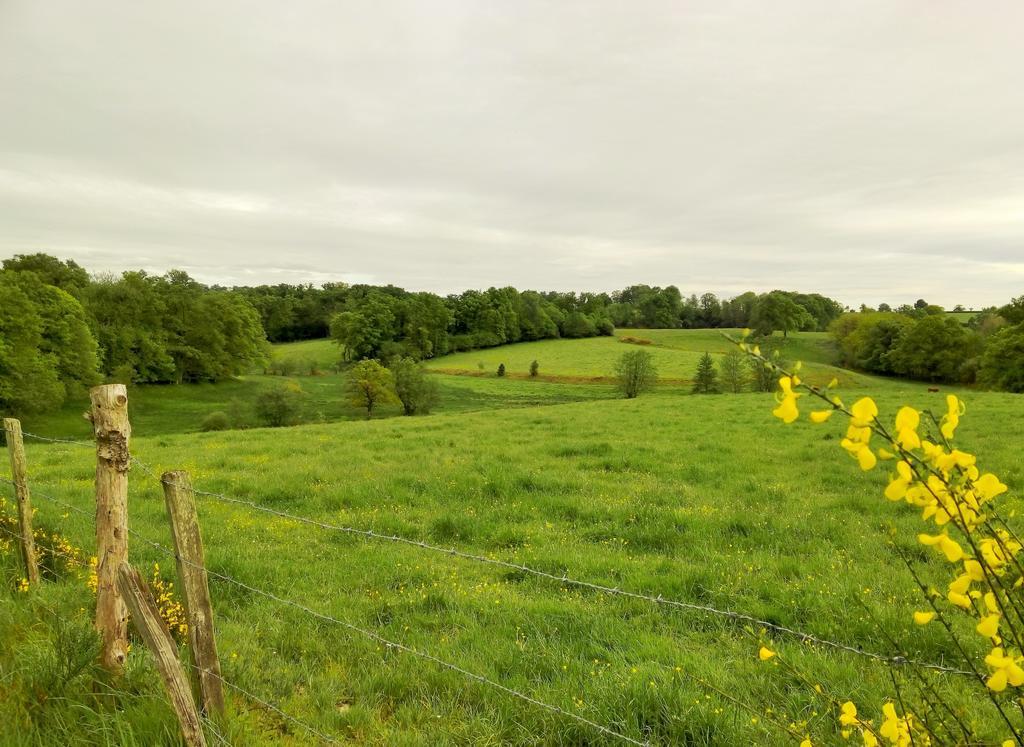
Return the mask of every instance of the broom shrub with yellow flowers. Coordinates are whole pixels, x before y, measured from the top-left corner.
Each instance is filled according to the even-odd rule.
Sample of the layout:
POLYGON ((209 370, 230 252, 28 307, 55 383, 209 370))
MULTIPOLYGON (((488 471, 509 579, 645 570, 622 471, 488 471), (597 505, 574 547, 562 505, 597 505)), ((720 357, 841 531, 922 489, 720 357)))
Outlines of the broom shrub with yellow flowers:
MULTIPOLYGON (((998 507, 998 498, 1007 491, 1007 485, 980 464, 977 456, 958 447, 954 440, 967 406, 957 395, 948 394, 941 414, 905 406, 886 416, 871 397, 862 397, 848 406, 837 394, 835 379, 826 387, 813 386, 801 380, 799 363, 788 371, 748 341, 749 331, 745 329, 741 340, 732 339, 746 355, 776 372, 778 387, 773 415, 789 425, 801 418, 801 399, 810 404, 808 420, 821 425, 836 417, 843 417, 846 429, 839 446, 865 473, 887 467, 887 479, 881 491, 885 499, 918 512, 923 525, 915 540, 947 564, 945 591, 940 591, 924 583, 908 557, 902 555, 923 601, 923 608, 913 613, 906 626, 940 625, 965 673, 1005 728, 1004 747, 1024 743, 1024 575, 1021 539, 998 507)), ((853 701, 832 700, 842 738, 859 738, 866 747, 879 745, 992 744, 973 732, 973 720, 960 702, 951 702, 919 671, 901 687, 893 675, 894 697, 879 705, 880 719, 865 718, 853 701)), ((771 649, 761 646, 759 659, 787 666, 771 649)), ((813 744, 809 734, 801 747, 813 744)), ((911 661, 901 666, 920 667, 911 661)))

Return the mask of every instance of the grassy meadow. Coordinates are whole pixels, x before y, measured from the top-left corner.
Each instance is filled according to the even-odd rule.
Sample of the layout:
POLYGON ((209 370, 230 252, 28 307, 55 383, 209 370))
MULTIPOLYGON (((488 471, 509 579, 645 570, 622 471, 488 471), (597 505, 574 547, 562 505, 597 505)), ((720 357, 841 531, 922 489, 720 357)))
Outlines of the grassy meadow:
MULTIPOLYGON (((839 447, 843 423, 783 425, 771 416, 772 394, 691 396, 687 384, 701 352, 724 353, 727 345, 713 331, 621 331, 647 339, 666 383, 636 400, 618 399, 604 378, 627 345, 614 338, 527 343, 449 356, 429 363, 442 385, 442 405, 429 417, 360 419, 340 402, 338 376, 297 377, 329 421, 292 428, 193 433, 202 415, 279 378, 258 376, 211 387, 133 388, 133 454, 156 470, 189 469, 198 487, 333 524, 373 529, 630 591, 733 610, 872 651, 894 653, 893 636, 914 659, 959 664, 937 628, 909 624, 921 602, 891 540, 921 563, 926 578, 941 579, 945 564, 915 542, 922 525, 914 511, 883 498, 884 469, 865 474, 839 447), (536 358, 544 381, 524 378, 536 358), (513 376, 498 380, 492 372, 503 361, 513 376)), ((712 615, 607 595, 413 547, 312 527, 202 495, 198 500, 209 568, 431 655, 636 739, 658 745, 797 744, 774 720, 822 744, 843 743, 827 696, 853 700, 872 718, 892 692, 889 669, 866 658, 801 643, 712 615), (760 643, 767 642, 798 672, 757 660, 760 643)), ((342 742, 386 745, 617 744, 617 739, 361 635, 212 578, 224 677, 342 742)), ((124 682, 99 704, 89 684, 91 660, 69 669, 69 652, 87 650, 91 594, 79 573, 22 593, 15 591, 20 574, 14 550, 0 554, 0 671, 2 744, 176 745, 176 725, 142 645, 133 646, 124 682)), ((38 525, 90 548, 94 458, 88 447, 27 444, 38 525), (69 512, 44 497, 57 497, 87 512, 69 512)), ((969 404, 958 439, 1019 496, 1024 478, 1017 445, 1024 434, 1024 398, 953 389, 969 404)), ((231 692, 229 714, 220 727, 231 744, 308 744, 317 741, 299 727, 231 692)), ((847 399, 870 393, 889 416, 903 403, 942 409, 944 391, 840 371, 847 399)), ((170 545, 159 482, 136 467, 131 474, 130 525, 146 539, 170 545)), ((990 710, 954 675, 933 674, 933 684, 965 703, 965 716, 993 738, 1004 736, 990 710)), ((832 378, 824 337, 800 333, 787 342, 786 356, 806 359, 810 376, 832 378)), ((69 412, 26 422, 26 429, 53 435, 88 435, 69 412)), ((173 569, 173 560, 133 537, 130 555, 148 572, 155 561, 173 569)), ((321 341, 280 346, 274 354, 300 358, 337 353, 321 341)))

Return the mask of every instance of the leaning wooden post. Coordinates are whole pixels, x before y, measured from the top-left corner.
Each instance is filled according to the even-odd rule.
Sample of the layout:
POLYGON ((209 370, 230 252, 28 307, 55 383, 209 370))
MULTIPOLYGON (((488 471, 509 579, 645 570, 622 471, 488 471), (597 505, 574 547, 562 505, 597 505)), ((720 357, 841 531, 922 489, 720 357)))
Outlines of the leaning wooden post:
POLYGON ((13 418, 5 418, 3 422, 9 454, 18 510, 19 528, 21 552, 28 582, 33 587, 39 583, 40 577, 35 548, 32 524, 32 511, 27 476, 27 471, 22 432, 20 421, 13 418))
POLYGON ((127 560, 127 504, 128 472, 130 464, 129 441, 131 430, 128 417, 126 387, 120 383, 95 387, 90 391, 91 411, 85 416, 92 422, 96 443, 96 522, 97 596, 95 625, 102 638, 101 664, 114 675, 121 672, 127 653, 127 610, 117 584, 118 567, 127 560))
POLYGON ((172 706, 178 718, 185 743, 191 747, 205 747, 206 743, 190 686, 177 657, 177 649, 163 621, 150 591, 135 569, 126 562, 122 562, 117 569, 117 583, 130 611, 133 625, 155 658, 157 667, 162 677, 172 706))
POLYGON ((221 714, 224 708, 221 673, 213 626, 213 615, 194 491, 187 471, 172 471, 162 474, 164 495, 171 526, 177 562, 178 579, 183 594, 187 616, 191 656, 198 673, 203 711, 208 714, 221 714))

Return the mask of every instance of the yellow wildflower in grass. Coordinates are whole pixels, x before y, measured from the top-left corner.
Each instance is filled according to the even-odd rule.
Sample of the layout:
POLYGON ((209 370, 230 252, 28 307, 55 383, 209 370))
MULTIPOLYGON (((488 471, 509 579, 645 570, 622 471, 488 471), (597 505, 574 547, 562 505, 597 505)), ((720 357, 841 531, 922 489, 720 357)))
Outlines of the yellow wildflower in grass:
POLYGON ((17 586, 17 590, 20 594, 28 591, 30 587, 29 582, 27 578, 22 578, 17 586))
POLYGON ((184 607, 176 598, 173 582, 165 581, 160 574, 159 564, 154 563, 151 586, 157 605, 159 613, 172 636, 179 642, 183 641, 187 635, 188 627, 184 607))
POLYGON ((776 656, 776 652, 772 651, 766 647, 762 646, 759 651, 759 659, 762 661, 766 661, 776 656))
POLYGON ((936 614, 934 611, 918 611, 914 613, 913 617, 915 624, 922 626, 927 624, 935 618, 936 614))

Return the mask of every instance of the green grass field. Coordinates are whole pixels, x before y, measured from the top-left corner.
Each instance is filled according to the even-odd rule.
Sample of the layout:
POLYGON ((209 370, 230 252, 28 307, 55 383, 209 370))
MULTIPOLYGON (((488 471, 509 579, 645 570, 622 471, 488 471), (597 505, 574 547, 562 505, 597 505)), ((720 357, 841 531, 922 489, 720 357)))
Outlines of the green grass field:
MULTIPOLYGON (((198 487, 333 524, 373 529, 613 587, 737 611, 870 650, 892 652, 879 624, 916 658, 957 663, 936 627, 916 628, 908 621, 921 602, 889 538, 922 563, 926 577, 941 579, 945 564, 916 544, 917 514, 883 499, 884 470, 864 475, 838 446, 843 423, 783 425, 770 416, 771 394, 692 396, 684 384, 667 385, 636 400, 615 399, 610 387, 579 380, 603 375, 625 343, 605 339, 524 344, 442 358, 430 365, 472 374, 479 359, 520 372, 536 357, 544 372, 572 383, 441 374, 447 403, 435 415, 204 434, 184 433, 216 399, 201 388, 132 391, 135 455, 156 469, 189 469, 198 487)), ((304 525, 202 495, 199 506, 209 568, 431 655, 636 739, 662 745, 796 744, 770 722, 777 718, 815 736, 815 744, 841 743, 833 709, 791 672, 756 660, 761 631, 704 613, 615 597, 427 550, 304 525), (745 712, 719 690, 753 709, 745 712)), ((220 650, 226 678, 343 742, 389 745, 617 744, 610 736, 351 631, 213 579, 220 650)), ((175 723, 141 645, 133 648, 125 681, 112 697, 119 708, 96 705, 86 676, 69 679, 60 667, 69 642, 86 634, 91 596, 82 579, 71 577, 25 593, 13 592, 20 574, 13 550, 2 555, 0 682, 5 744, 175 744, 175 723), (59 697, 39 702, 38 683, 60 680, 59 697)), ((90 547, 91 519, 45 500, 49 494, 90 512, 94 460, 88 447, 28 444, 38 524, 64 533, 82 548, 90 547)), ((772 636, 770 646, 815 684, 875 717, 892 690, 888 669, 867 659, 772 636)), ((1019 495, 1024 475, 1016 444, 1024 433, 1024 400, 1015 395, 961 391, 969 406, 959 439, 1019 495)), ((233 693, 223 731, 233 744, 306 744, 316 741, 293 724, 233 693)), ((667 331, 647 334, 665 374, 687 379, 699 350, 724 351, 711 334, 667 331)), ((136 468, 131 475, 131 524, 147 540, 169 544, 159 483, 136 468)), ((900 403, 942 408, 942 397, 920 385, 850 375, 846 398, 870 392, 890 415, 900 403)), ((984 732, 1003 737, 994 718, 955 675, 934 675, 935 687, 956 695, 984 732)), ((790 344, 823 376, 828 370, 820 337, 796 335, 790 344)), ((174 562, 134 537, 132 559, 143 567, 174 562)), ((36 429, 65 436, 68 420, 37 421, 36 429)), ((328 387, 334 377, 301 377, 304 387, 328 387)), ((261 376, 229 386, 264 385, 261 376)))

